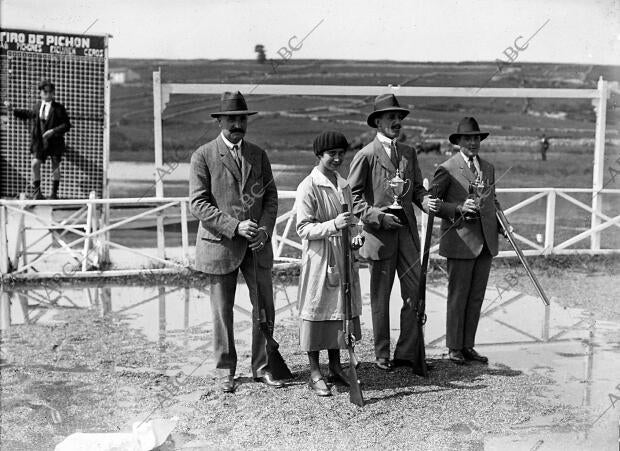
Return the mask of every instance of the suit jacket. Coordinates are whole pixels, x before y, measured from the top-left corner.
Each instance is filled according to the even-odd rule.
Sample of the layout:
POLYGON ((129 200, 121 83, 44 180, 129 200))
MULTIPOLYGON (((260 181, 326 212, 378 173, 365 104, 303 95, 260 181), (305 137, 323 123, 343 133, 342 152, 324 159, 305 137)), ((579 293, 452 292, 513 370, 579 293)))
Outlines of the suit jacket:
MULTIPOLYGON (((352 192, 354 205, 353 212, 363 221, 366 238, 364 246, 360 250, 360 255, 366 259, 379 260, 391 257, 397 250, 398 245, 397 234, 394 230, 389 230, 382 227, 381 222, 387 207, 393 203, 393 197, 385 185, 387 180, 395 176, 396 168, 388 156, 379 140, 375 137, 373 141, 360 150, 353 158, 348 179, 352 192)), ((400 164, 401 176, 404 180, 408 180, 411 185, 401 201, 402 206, 408 222, 407 226, 416 247, 415 251, 419 252, 420 244, 413 204, 421 209, 427 193, 422 184, 422 176, 414 149, 399 142, 397 148, 401 159, 400 164)))
POLYGON ((493 165, 482 158, 478 157, 483 179, 487 187, 481 198, 479 220, 465 220, 457 211, 457 205, 461 204, 468 198, 470 182, 474 181, 475 177, 461 154, 458 152, 439 166, 435 173, 432 185, 437 191, 437 196, 443 201, 438 216, 442 218, 440 247, 439 252, 443 257, 461 259, 472 259, 477 257, 482 250, 485 241, 493 257, 498 254, 498 227, 495 209, 500 208, 495 193, 495 178, 493 165))
POLYGON ((18 118, 30 120, 31 132, 31 153, 38 153, 45 152, 51 155, 62 155, 65 150, 64 134, 72 127, 64 106, 56 101, 52 101, 47 118, 42 125, 39 119, 39 114, 42 102, 35 103, 32 109, 14 109, 13 114, 18 118), (55 131, 52 136, 45 141, 42 137, 43 133, 49 130, 55 131))
MULTIPOLYGON (((242 220, 253 219, 258 221, 259 227, 264 228, 270 240, 275 224, 278 205, 277 189, 274 182, 270 164, 265 151, 244 139, 241 149, 242 168, 241 172, 220 135, 216 139, 198 148, 191 157, 190 174, 190 206, 192 214, 200 221, 196 246, 196 269, 209 274, 228 274, 240 266, 248 247, 248 240, 234 233, 237 226, 242 220)), ((273 266, 273 251, 269 242, 258 252, 257 264, 265 269, 273 266)))

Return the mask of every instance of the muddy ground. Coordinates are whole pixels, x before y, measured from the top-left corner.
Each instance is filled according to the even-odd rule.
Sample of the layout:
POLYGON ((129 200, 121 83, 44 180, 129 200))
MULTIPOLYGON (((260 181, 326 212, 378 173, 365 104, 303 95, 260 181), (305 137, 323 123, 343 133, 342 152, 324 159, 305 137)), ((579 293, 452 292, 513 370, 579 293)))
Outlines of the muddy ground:
MULTIPOLYGON (((2 334, 1 395, 1 448, 8 450, 48 450, 72 432, 113 432, 130 430, 132 422, 179 415, 179 424, 162 449, 239 449, 319 449, 366 448, 399 449, 456 449, 483 450, 488 438, 513 436, 520 426, 540 417, 550 420, 557 431, 584 431, 596 413, 579 408, 547 395, 549 388, 559 383, 541 373, 526 373, 492 361, 490 365, 456 366, 438 354, 430 357, 433 366, 428 379, 420 378, 403 367, 388 375, 374 368, 371 333, 368 329, 356 351, 363 362, 359 370, 367 405, 361 409, 349 403, 347 390, 336 386, 333 398, 317 398, 307 388, 308 371, 306 355, 297 350, 297 328, 293 318, 275 325, 283 355, 296 377, 286 389, 274 390, 252 382, 249 377, 241 377, 237 394, 222 394, 214 384, 214 378, 185 374, 175 382, 171 377, 189 363, 198 365, 211 350, 205 348, 201 356, 167 342, 154 343, 128 326, 122 314, 114 313, 102 317, 98 311, 79 309, 59 310, 51 324, 17 325, 2 334)), ((535 259, 532 264, 553 301, 565 307, 584 308, 600 321, 620 321, 620 306, 617 299, 620 259, 610 257, 557 259, 535 259)), ((512 274, 523 275, 523 269, 511 261, 496 261, 489 285, 497 285, 512 274)), ((516 289, 534 295, 529 279, 518 276, 516 289)), ((435 269, 429 283, 433 285, 445 283, 440 264, 435 269)), ((248 367, 249 353, 238 356, 248 367)), ((170 279, 171 285, 184 282, 178 277, 170 279)))

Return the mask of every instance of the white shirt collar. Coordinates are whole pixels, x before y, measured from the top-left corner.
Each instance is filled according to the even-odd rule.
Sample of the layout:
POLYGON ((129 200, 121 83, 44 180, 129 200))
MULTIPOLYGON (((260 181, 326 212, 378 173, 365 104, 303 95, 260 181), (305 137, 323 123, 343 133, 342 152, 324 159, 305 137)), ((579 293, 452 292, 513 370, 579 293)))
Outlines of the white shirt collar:
POLYGON ((380 132, 377 132, 377 138, 382 145, 389 157, 391 157, 391 145, 393 140, 384 135, 380 132))
POLYGON ((48 116, 51 108, 51 105, 52 101, 42 101, 39 113, 39 116, 45 119, 47 119, 48 116))
POLYGON ((219 133, 228 149, 232 151, 234 145, 235 147, 235 145, 239 148, 237 149, 241 149, 243 143, 243 139, 239 141, 239 142, 235 144, 231 142, 225 137, 223 133, 219 133))
MULTIPOLYGON (((461 154, 463 158, 466 163, 469 163, 469 157, 461 150, 460 149, 460 154, 461 154)), ((477 159, 475 155, 473 157, 474 162, 476 162, 477 159)))
MULTIPOLYGON (((479 163, 479 159, 477 155, 474 155, 473 158, 473 162, 475 167, 479 174, 481 171, 480 165, 479 163)), ((460 149, 460 154, 461 154, 466 164, 469 165, 469 157, 461 150, 460 149)))
POLYGON ((385 145, 390 146, 392 142, 392 139, 389 138, 380 132, 377 132, 377 137, 380 142, 385 145))

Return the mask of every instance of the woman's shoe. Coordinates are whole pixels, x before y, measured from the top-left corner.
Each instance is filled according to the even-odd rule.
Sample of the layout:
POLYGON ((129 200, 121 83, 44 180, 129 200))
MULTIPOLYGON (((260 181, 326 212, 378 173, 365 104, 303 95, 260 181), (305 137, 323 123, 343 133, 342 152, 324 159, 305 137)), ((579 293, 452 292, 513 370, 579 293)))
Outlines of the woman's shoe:
POLYGON ((313 391, 319 396, 323 397, 332 395, 331 391, 325 383, 323 376, 316 380, 313 380, 311 376, 308 383, 309 388, 313 391))

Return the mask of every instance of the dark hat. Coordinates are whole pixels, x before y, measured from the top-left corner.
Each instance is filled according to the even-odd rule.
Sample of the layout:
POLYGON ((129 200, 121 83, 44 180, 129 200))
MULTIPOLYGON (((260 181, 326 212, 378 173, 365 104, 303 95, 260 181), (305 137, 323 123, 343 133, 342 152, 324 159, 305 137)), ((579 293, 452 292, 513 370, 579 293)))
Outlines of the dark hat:
POLYGON ((397 99, 394 94, 381 94, 375 98, 374 103, 374 111, 370 113, 367 119, 367 124, 371 127, 376 128, 376 124, 374 123, 374 119, 379 115, 385 112, 392 111, 398 111, 403 112, 405 117, 409 114, 410 110, 400 107, 399 103, 397 99))
POLYGON ((315 155, 320 156, 324 152, 328 150, 335 149, 343 149, 347 150, 349 145, 347 140, 345 136, 341 133, 336 131, 327 131, 322 133, 316 137, 313 144, 313 148, 315 155))
POLYGON ((55 86, 50 80, 46 79, 44 79, 39 83, 38 88, 39 91, 46 89, 44 88, 48 88, 52 91, 55 91, 55 86))
POLYGON ((474 117, 464 117, 459 123, 457 127, 457 132, 449 136, 449 141, 453 144, 458 144, 458 140, 460 136, 465 135, 476 135, 480 136, 481 141, 488 137, 489 133, 485 132, 481 132, 478 124, 474 117))
POLYGON ((224 92, 221 97, 220 112, 211 113, 212 117, 216 118, 223 115, 252 115, 258 113, 255 111, 249 111, 243 95, 238 91, 233 93, 229 92, 224 92))

